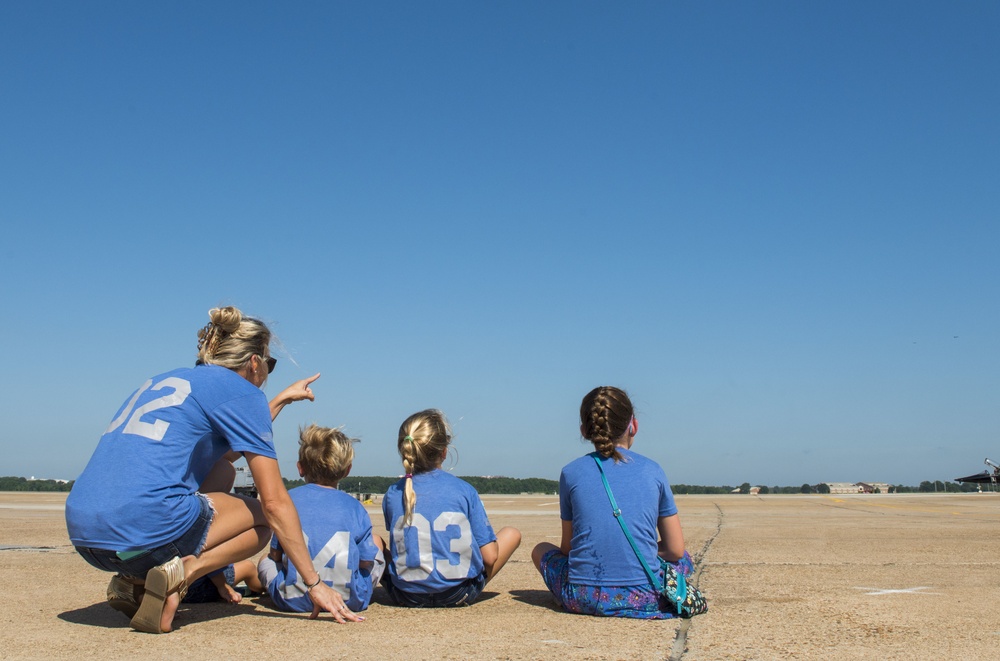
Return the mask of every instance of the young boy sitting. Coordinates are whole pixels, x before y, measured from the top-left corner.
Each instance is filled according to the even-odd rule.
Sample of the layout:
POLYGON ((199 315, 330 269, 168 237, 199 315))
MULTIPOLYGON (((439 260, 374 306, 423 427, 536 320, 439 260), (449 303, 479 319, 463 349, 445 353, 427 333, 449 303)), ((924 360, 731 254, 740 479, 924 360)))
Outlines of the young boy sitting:
MULTIPOLYGON (((311 425, 300 431, 298 471, 307 484, 288 491, 298 512, 303 532, 314 566, 321 579, 340 593, 348 607, 356 613, 368 607, 374 586, 379 583, 385 566, 383 542, 380 537, 372 535, 372 522, 366 510, 355 498, 337 489, 339 482, 349 474, 354 456, 353 440, 339 430, 311 425)), ((257 568, 260 581, 278 609, 286 611, 309 612, 313 610, 307 587, 284 555, 276 537, 272 537, 271 552, 260 559, 257 568)))

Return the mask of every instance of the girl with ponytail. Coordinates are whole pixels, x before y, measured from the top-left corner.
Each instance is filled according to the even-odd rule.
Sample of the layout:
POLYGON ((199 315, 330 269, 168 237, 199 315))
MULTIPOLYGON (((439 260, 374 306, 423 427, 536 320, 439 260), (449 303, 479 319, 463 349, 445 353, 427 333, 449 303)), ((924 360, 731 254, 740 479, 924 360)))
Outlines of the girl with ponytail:
POLYGON ((602 385, 584 396, 580 409, 581 435, 593 443, 595 451, 570 463, 561 471, 559 492, 562 532, 560 546, 542 542, 532 550, 532 559, 547 586, 564 609, 574 613, 647 619, 669 618, 677 615, 654 589, 636 553, 641 552, 649 567, 659 568, 661 586, 667 563, 685 577, 693 571, 692 561, 686 550, 674 498, 663 470, 657 463, 631 450, 638 428, 634 408, 627 394, 619 388, 602 385), (602 484, 602 469, 616 500, 619 510, 636 542, 635 552, 613 514, 608 494, 602 484))
POLYGON ((477 492, 471 485, 441 469, 451 441, 451 431, 442 411, 430 409, 413 414, 399 428, 397 447, 402 460, 405 476, 388 490, 383 500, 383 511, 390 536, 388 569, 383 576, 383 583, 391 600, 398 605, 409 607, 441 607, 471 605, 478 597, 487 583, 497 574, 520 544, 521 536, 517 528, 505 527, 494 533, 477 492))

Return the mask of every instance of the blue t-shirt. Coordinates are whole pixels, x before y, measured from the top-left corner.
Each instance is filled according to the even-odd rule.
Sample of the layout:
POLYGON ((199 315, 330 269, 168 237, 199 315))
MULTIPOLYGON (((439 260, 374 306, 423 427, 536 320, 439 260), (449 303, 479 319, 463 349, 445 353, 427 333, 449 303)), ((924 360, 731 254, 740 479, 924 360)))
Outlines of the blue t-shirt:
MULTIPOLYGON (((562 520, 572 522, 573 532, 569 557, 569 582, 582 585, 605 586, 625 586, 648 585, 648 578, 613 513, 609 498, 601 480, 600 471, 592 456, 588 455, 575 460, 563 468, 560 478, 560 510, 562 520)), ((616 463, 609 458, 601 461, 614 497, 637 546, 651 568, 660 567, 657 557, 658 519, 676 514, 677 510, 665 473, 657 463, 632 451, 619 448, 626 461, 616 463)))
MULTIPOLYGON (((369 515, 360 502, 346 493, 335 489, 313 484, 307 484, 288 491, 298 511, 304 536, 314 568, 325 582, 340 593, 348 607, 355 612, 367 609, 373 588, 369 570, 361 571, 358 566, 361 561, 374 561, 378 551, 372 539, 372 523, 369 515)), ((265 587, 278 608, 287 611, 312 612, 313 605, 305 585, 285 555, 275 578, 265 587)), ((279 547, 276 535, 272 540, 272 547, 279 547)))
POLYGON ((201 509, 195 493, 213 466, 229 449, 276 458, 268 402, 263 392, 233 370, 213 365, 202 365, 191 368, 182 368, 151 378, 130 396, 115 415, 83 473, 75 483, 66 503, 66 522, 72 544, 116 551, 150 550, 177 539, 193 525, 201 509))
POLYGON ((383 511, 390 538, 391 561, 387 563, 391 579, 396 587, 407 592, 429 594, 439 593, 483 572, 484 568, 480 547, 497 540, 478 493, 470 484, 440 469, 413 476, 413 487, 417 497, 411 526, 403 526, 405 511, 403 494, 405 478, 390 486, 383 500, 383 511))

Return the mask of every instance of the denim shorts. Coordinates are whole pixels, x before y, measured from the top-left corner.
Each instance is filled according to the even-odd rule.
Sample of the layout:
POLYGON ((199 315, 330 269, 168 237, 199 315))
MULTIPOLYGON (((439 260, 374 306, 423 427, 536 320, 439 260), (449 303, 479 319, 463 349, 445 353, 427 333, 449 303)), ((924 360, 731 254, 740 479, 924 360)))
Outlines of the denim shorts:
POLYGON ((438 593, 418 593, 403 591, 393 584, 390 574, 387 570, 383 577, 383 584, 391 601, 399 606, 414 608, 425 608, 469 606, 480 596, 486 584, 485 573, 473 578, 465 580, 454 587, 438 593))
POLYGON ((91 565, 101 570, 118 573, 127 578, 143 580, 149 570, 168 561, 177 556, 200 555, 206 542, 209 529, 214 516, 212 505, 206 495, 198 493, 200 508, 198 517, 186 533, 174 541, 153 549, 144 550, 134 555, 125 554, 128 559, 123 559, 116 551, 89 547, 75 547, 78 553, 91 565))

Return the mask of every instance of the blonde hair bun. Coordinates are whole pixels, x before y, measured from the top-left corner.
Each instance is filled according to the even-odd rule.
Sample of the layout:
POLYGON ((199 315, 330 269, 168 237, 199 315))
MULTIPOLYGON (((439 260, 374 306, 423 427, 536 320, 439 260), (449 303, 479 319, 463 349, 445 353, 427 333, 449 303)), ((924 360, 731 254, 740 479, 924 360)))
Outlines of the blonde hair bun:
POLYGON ((243 318, 241 311, 233 306, 228 306, 223 308, 214 308, 209 311, 209 315, 211 324, 228 334, 232 334, 238 329, 243 318))
POLYGON ((271 338, 271 333, 265 324, 259 320, 246 316, 236 307, 229 306, 220 308, 214 308, 209 311, 210 322, 198 331, 198 364, 213 364, 235 370, 242 369, 254 355, 262 357, 266 355, 271 338))

